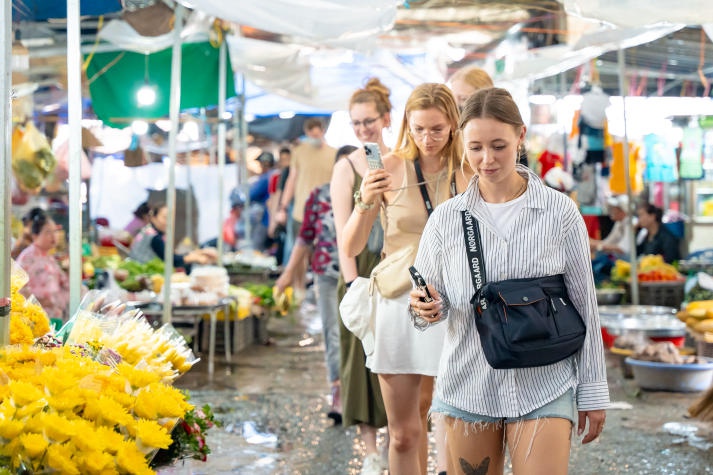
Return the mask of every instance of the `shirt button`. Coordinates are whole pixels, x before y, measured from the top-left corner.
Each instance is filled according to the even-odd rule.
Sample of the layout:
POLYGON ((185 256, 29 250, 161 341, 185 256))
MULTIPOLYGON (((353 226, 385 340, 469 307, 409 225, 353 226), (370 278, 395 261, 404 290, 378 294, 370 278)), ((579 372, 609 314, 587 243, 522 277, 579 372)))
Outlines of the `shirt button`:
POLYGON ((526 296, 522 297, 522 299, 524 302, 528 302, 529 300, 530 299, 526 296))

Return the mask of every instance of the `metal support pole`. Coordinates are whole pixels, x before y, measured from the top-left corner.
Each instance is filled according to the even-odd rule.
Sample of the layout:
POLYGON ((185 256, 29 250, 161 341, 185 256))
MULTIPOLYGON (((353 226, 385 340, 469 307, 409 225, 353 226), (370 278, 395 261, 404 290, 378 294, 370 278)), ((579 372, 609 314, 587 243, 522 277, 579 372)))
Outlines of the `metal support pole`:
POLYGON ((9 344, 9 315, 11 303, 10 298, 11 291, 10 278, 11 269, 10 262, 11 240, 11 129, 12 122, 11 109, 11 91, 12 87, 11 64, 11 52, 12 48, 11 33, 11 2, 3 2, 0 12, 0 27, 3 56, 0 62, 0 94, 2 94, 2 101, 0 109, 0 125, 3 135, 0 174, 0 347, 9 344))
POLYGON ((167 226, 165 236, 166 240, 164 260, 165 266, 163 292, 164 290, 163 312, 162 319, 163 323, 170 323, 172 314, 171 291, 171 277, 173 273, 173 266, 175 238, 175 210, 176 204, 175 173, 181 92, 181 67, 182 59, 181 38, 180 34, 183 26, 184 7, 178 3, 175 11, 174 34, 174 41, 172 51, 172 56, 169 113, 171 124, 169 136, 169 170, 168 185, 166 197, 166 203, 168 210, 167 226))
POLYGON ((239 154, 240 160, 238 167, 239 178, 237 184, 238 188, 243 191, 245 198, 245 210, 241 218, 245 223, 245 240, 249 248, 252 248, 252 226, 249 217, 250 201, 250 197, 248 179, 247 156, 247 137, 246 108, 246 86, 244 74, 240 74, 240 92, 238 95, 238 99, 240 114, 238 118, 239 122, 240 152, 239 154))
POLYGON ((227 61, 226 56, 227 50, 225 40, 220 44, 219 61, 218 110, 218 122, 217 137, 218 155, 217 159, 218 169, 218 194, 219 198, 218 211, 218 224, 217 228, 218 232, 217 241, 218 265, 222 265, 224 246, 223 234, 222 230, 225 210, 224 205, 225 185, 224 181, 225 173, 226 133, 226 125, 224 119, 226 109, 225 105, 226 97, 226 77, 227 61))
POLYGON ((625 54, 623 49, 618 49, 618 55, 619 77, 619 88, 622 99, 624 132, 623 152, 624 156, 624 167, 626 190, 628 201, 628 207, 626 215, 626 225, 629 232, 629 241, 631 270, 631 303, 635 305, 639 305, 639 299, 638 276, 636 271, 637 267, 636 241, 633 220, 633 196, 630 172, 628 135, 626 105, 626 96, 627 94, 625 82, 625 54))
POLYGON ((69 307, 70 314, 79 307, 81 296, 82 258, 82 227, 81 168, 82 137, 81 133, 82 107, 81 84, 80 0, 67 0, 67 78, 68 84, 69 166, 69 279, 70 292, 69 307))

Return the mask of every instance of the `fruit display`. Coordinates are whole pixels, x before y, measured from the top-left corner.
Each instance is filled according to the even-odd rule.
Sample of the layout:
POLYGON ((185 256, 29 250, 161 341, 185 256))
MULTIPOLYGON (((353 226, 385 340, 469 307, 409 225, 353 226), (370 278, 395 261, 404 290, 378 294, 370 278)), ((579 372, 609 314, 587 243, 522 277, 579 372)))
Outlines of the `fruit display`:
MULTIPOLYGON (((644 255, 638 260, 637 269, 637 277, 640 282, 673 282, 685 280, 685 277, 672 265, 666 263, 661 255, 644 255)), ((631 263, 621 260, 617 260, 611 272, 611 277, 613 281, 629 281, 631 277, 631 263)))
POLYGON ((114 277, 120 287, 128 291, 136 292, 153 288, 152 275, 163 275, 164 271, 164 263, 160 258, 155 258, 144 264, 128 259, 121 262, 114 271, 114 277))
POLYGON ((677 313, 678 319, 686 323, 688 329, 692 334, 703 335, 710 332, 713 336, 713 300, 703 300, 701 301, 694 301, 687 304, 685 308, 677 313))

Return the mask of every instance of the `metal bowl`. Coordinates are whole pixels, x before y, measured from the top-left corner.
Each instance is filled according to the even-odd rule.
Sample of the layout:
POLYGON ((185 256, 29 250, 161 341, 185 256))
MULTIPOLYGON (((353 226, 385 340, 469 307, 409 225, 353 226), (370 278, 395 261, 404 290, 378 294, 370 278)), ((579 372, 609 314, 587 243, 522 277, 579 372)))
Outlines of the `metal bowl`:
POLYGON ((686 335, 686 325, 675 317, 675 308, 662 306, 636 305, 599 306, 601 326, 606 329, 608 333, 614 336, 619 336, 634 332, 641 332, 647 337, 672 337, 686 335))
POLYGON ((624 289, 612 288, 606 289, 596 289, 597 304, 601 306, 602 305, 617 305, 621 303, 624 296, 626 292, 624 289))
POLYGON ((655 305, 611 305, 609 306, 599 306, 598 308, 600 316, 602 315, 613 316, 619 316, 623 317, 630 316, 653 315, 676 315, 676 308, 672 307, 655 305))

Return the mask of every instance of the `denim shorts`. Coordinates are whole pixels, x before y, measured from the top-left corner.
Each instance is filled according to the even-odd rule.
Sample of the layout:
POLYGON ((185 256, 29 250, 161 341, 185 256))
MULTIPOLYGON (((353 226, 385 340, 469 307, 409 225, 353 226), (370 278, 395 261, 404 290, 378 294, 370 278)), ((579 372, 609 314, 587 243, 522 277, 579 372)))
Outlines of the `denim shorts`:
POLYGON ((527 414, 517 417, 493 417, 467 412, 449 405, 434 397, 430 411, 433 414, 439 414, 452 417, 463 421, 467 423, 490 423, 507 424, 522 421, 543 418, 561 418, 569 420, 576 426, 578 418, 573 388, 569 388, 565 393, 554 400, 535 410, 527 414))

